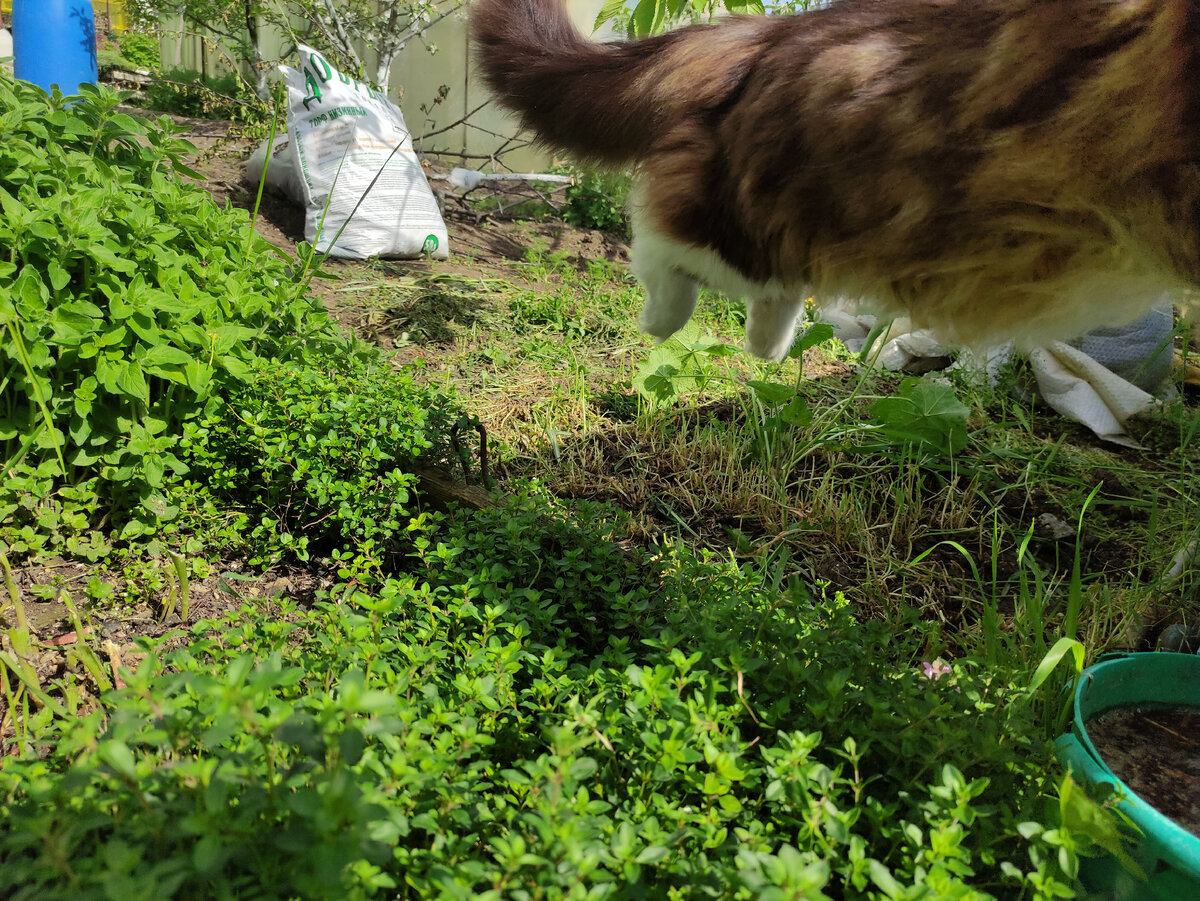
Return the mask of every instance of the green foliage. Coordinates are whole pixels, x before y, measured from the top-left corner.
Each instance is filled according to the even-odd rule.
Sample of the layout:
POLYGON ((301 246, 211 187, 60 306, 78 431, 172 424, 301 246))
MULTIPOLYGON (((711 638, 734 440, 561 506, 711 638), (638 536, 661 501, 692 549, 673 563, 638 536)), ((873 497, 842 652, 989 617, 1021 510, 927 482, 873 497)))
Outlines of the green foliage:
POLYGON ((120 35, 103 37, 98 40, 97 53, 98 70, 102 77, 117 69, 133 72, 139 69, 154 72, 162 65, 158 40, 150 35, 140 32, 128 31, 120 35))
MULTIPOLYGON (((892 395, 877 400, 869 409, 874 422, 869 432, 892 446, 951 455, 961 452, 967 443, 968 408, 957 399, 953 386, 929 379, 909 378, 902 381, 892 395)), ((711 381, 730 381, 730 375, 716 372, 715 361, 742 353, 740 349, 702 334, 698 325, 692 320, 673 336, 650 351, 633 379, 634 388, 654 406, 676 402, 686 395, 701 392, 711 381)), ((821 437, 806 442, 798 436, 813 422, 813 413, 802 390, 802 376, 792 383, 783 383, 770 376, 746 380, 748 408, 746 419, 752 457, 763 463, 781 459, 789 470, 821 437)), ((792 359, 800 358, 806 350, 832 338, 832 328, 826 324, 813 324, 798 337, 788 355, 792 359)), ((869 427, 861 426, 850 431, 865 431, 869 427)))
POLYGON ((363 352, 305 358, 303 366, 280 366, 276 361, 258 361, 245 381, 232 386, 227 399, 209 415, 188 423, 181 446, 191 475, 222 508, 244 511, 255 554, 268 557, 289 550, 306 560, 312 551, 327 555, 330 550, 370 541, 386 549, 406 535, 415 460, 434 446, 429 431, 444 438, 451 425, 448 401, 414 384, 411 373, 398 373, 383 365, 377 354, 363 352))
POLYGON ((254 96, 253 92, 243 79, 234 74, 217 77, 186 69, 172 69, 163 73, 146 87, 144 104, 150 109, 195 118, 226 119, 238 122, 259 122, 269 114, 269 109, 254 96))
POLYGON ((580 501, 567 510, 548 505, 544 492, 518 494, 503 508, 478 511, 469 518, 420 519, 412 524, 414 554, 423 564, 422 577, 447 588, 479 583, 487 593, 495 593, 495 586, 521 600, 521 614, 533 636, 540 642, 599 652, 615 637, 631 642, 646 627, 645 614, 655 605, 658 565, 641 552, 625 549, 611 537, 620 524, 612 508, 580 501))
MULTIPOLYGON (((105 89, 89 88, 83 101, 70 108, 27 85, 0 76, 0 106, 5 137, 0 148, 0 311, 6 330, 0 353, 4 388, 0 400, 0 447, 16 481, 7 483, 2 502, 7 533, 66 497, 58 492, 94 492, 127 508, 154 504, 164 470, 178 466, 163 432, 203 404, 206 387, 238 340, 218 350, 208 329, 223 302, 198 287, 215 277, 218 290, 226 272, 202 269, 209 254, 190 237, 229 229, 212 205, 170 176, 190 147, 167 121, 157 127, 112 111, 120 98, 105 89)), ((226 263, 230 275, 241 265, 240 254, 226 263)))
MULTIPOLYGON (((813 422, 813 414, 803 390, 803 374, 800 370, 794 382, 778 382, 778 367, 754 363, 761 377, 744 380, 747 391, 742 394, 745 407, 744 419, 746 443, 750 458, 785 473, 827 437, 824 427, 814 437, 802 438, 813 422)), ((744 354, 740 348, 726 344, 702 333, 693 319, 670 338, 652 350, 633 379, 633 385, 653 406, 677 402, 688 394, 701 392, 712 381, 734 381, 732 374, 716 372, 715 361, 744 354)), ((809 349, 832 338, 832 327, 818 322, 798 336, 788 354, 788 359, 799 359, 809 349)), ((833 422, 837 416, 824 417, 827 424, 833 422)))
POLYGON ((603 339, 618 340, 626 325, 626 312, 621 303, 639 291, 632 279, 622 272, 623 290, 614 294, 612 283, 612 265, 602 260, 589 262, 586 271, 580 271, 579 267, 560 253, 544 256, 539 252, 531 251, 527 253, 531 276, 548 279, 569 271, 570 286, 555 286, 553 290, 530 290, 515 292, 507 305, 513 316, 513 327, 521 333, 549 330, 573 341, 603 339))
POLYGON ((575 182, 566 189, 565 202, 562 207, 562 217, 567 223, 581 227, 603 230, 625 236, 629 236, 629 224, 626 214, 626 202, 631 180, 629 174, 589 171, 573 171, 575 182))
POLYGON ((655 556, 618 546, 612 516, 597 506, 566 510, 536 492, 495 513, 419 520, 414 575, 384 579, 351 566, 329 600, 307 609, 289 605, 271 617, 249 608, 221 624, 197 624, 183 648, 148 655, 100 710, 46 714, 37 742, 25 741, 0 772, 0 890, 14 898, 184 897, 301 898, 433 897, 1068 898, 1077 853, 1052 801, 1043 802, 1047 748, 1029 740, 1029 709, 1005 679, 961 661, 942 679, 926 678, 918 665, 927 634, 920 626, 900 633, 853 617, 841 599, 816 599, 799 585, 779 586, 772 572, 670 550, 655 556))
POLYGON ((395 468, 431 443, 422 430, 425 410, 437 406, 427 394, 380 371, 379 352, 338 336, 321 305, 298 289, 299 270, 250 230, 244 211, 217 208, 207 193, 178 179, 189 145, 166 118, 156 125, 114 111, 121 97, 103 88, 87 88, 83 100, 72 105, 0 75, 0 208, 0 318, 0 448, 8 475, 0 492, 0 542, 19 554, 55 549, 94 559, 110 549, 89 530, 102 517, 117 527, 116 538, 133 540, 176 528, 213 498, 237 488, 237 503, 273 521, 256 527, 273 554, 286 533, 323 521, 314 540, 365 538, 396 525, 410 475, 395 468), (339 512, 332 516, 283 497, 296 488, 339 512), (251 407, 256 430, 229 421, 238 403, 251 407), (213 491, 183 489, 189 471, 208 480, 213 491), (307 417, 298 448, 291 445, 298 416, 307 417), (212 436, 211 448, 195 444, 199 434, 212 436), (391 416, 391 428, 378 428, 379 416, 391 416), (230 454, 218 467, 216 454, 230 454))
POLYGON ((265 60, 266 35, 272 30, 288 39, 293 47, 301 41, 317 45, 329 61, 344 73, 386 87, 393 60, 406 48, 418 42, 431 54, 439 49, 426 32, 430 25, 454 13, 462 6, 461 0, 338 0, 337 4, 323 0, 132 0, 124 0, 127 13, 144 27, 163 27, 167 36, 179 35, 169 30, 171 21, 180 21, 185 32, 204 29, 207 49, 222 58, 231 68, 248 62, 257 76, 279 60, 265 60), (376 61, 374 69, 367 72, 362 51, 369 47, 376 61))
POLYGON ((767 3, 763 0, 639 0, 631 5, 625 0, 605 0, 593 26, 596 31, 606 25, 633 38, 644 37, 677 27, 704 22, 712 22, 724 12, 737 15, 793 14, 828 6, 833 0, 783 0, 767 3))
POLYGON ((151 34, 130 30, 119 35, 117 39, 118 46, 121 56, 136 68, 142 68, 155 72, 161 67, 161 57, 160 44, 158 38, 151 34))
POLYGON ((98 73, 101 78, 105 78, 114 70, 118 69, 130 71, 134 68, 133 64, 120 54, 119 50, 112 47, 98 47, 97 52, 97 63, 98 73))
MULTIPOLYGON (((1035 637, 1042 667, 1006 667, 1017 655, 923 667, 946 639, 915 615, 863 621, 843 599, 793 577, 782 552, 764 562, 627 542, 631 526, 602 504, 564 504, 535 487, 494 511, 414 516, 410 495, 416 459, 440 454, 455 410, 362 344, 334 335, 319 305, 301 295, 308 268, 280 258, 249 232, 243 214, 218 209, 174 176, 188 147, 169 129, 114 114, 115 95, 95 90, 71 108, 0 78, 0 315, 0 413, 7 480, 0 492, 0 537, 12 550, 104 555, 110 542, 193 530, 258 560, 329 553, 340 571, 315 604, 250 607, 148 648, 119 690, 72 607, 78 641, 63 675, 47 683, 12 575, 6 586, 17 625, 2 632, 0 691, 6 711, 0 772, 0 896, 31 899, 128 897, 309 898, 428 897, 1069 898, 1079 852, 1116 843, 1111 814, 1051 777, 1044 701, 1068 652, 1079 669, 1083 647, 1068 642, 1043 655, 1049 615, 1045 577, 1031 565, 1013 643, 1035 637), (98 518, 116 527, 95 540, 98 518)), ((966 412, 934 383, 913 383, 849 432, 886 437, 884 458, 958 450, 966 412)), ((510 298, 515 321, 556 347, 591 334, 619 335, 620 304, 603 294, 601 265, 587 273, 560 261, 572 290, 510 298)), ((757 364, 744 396, 744 445, 763 458, 792 443, 802 452, 831 428, 809 421, 808 384, 757 364)), ((728 373, 739 351, 692 328, 666 343, 635 381, 648 397, 672 401, 728 373)), ((167 606, 186 605, 188 567, 176 556, 162 566, 167 606)), ((827 335, 814 327, 796 344, 795 355, 827 335)), ((113 591, 95 578, 86 591, 100 599, 113 591)))
MULTIPOLYGON (((641 0, 629 7, 624 0, 605 0, 593 27, 599 29, 606 24, 623 31, 630 37, 642 37, 659 33, 672 27, 710 21, 723 12, 735 14, 763 14, 766 10, 763 0, 641 0)), ((821 0, 792 0, 781 5, 772 5, 772 12, 795 11, 821 5, 821 0)))
POLYGON ((699 325, 693 318, 672 336, 652 349, 643 361, 633 379, 633 385, 642 396, 655 405, 675 402, 687 393, 701 391, 713 378, 722 378, 715 370, 715 361, 741 352, 739 348, 724 343, 702 333, 699 325))
POLYGON ((942 382, 914 377, 903 379, 893 395, 876 401, 871 408, 871 415, 878 423, 878 433, 897 443, 919 445, 944 453, 953 454, 960 452, 967 443, 966 421, 970 410, 957 399, 953 386, 942 382))

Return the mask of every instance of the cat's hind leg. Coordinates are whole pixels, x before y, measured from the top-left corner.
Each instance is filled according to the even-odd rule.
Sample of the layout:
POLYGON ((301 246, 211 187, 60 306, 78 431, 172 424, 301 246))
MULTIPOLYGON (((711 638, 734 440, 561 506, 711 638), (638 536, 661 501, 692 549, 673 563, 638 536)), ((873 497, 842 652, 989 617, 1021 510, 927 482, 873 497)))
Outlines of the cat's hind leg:
POLYGON ((753 355, 773 361, 783 360, 794 342, 796 326, 804 305, 802 299, 782 299, 775 297, 753 299, 748 296, 745 300, 747 314, 745 348, 753 355))
POLYGON ((635 272, 646 291, 646 300, 638 320, 639 328, 661 342, 667 339, 686 324, 694 311, 698 295, 698 286, 695 280, 678 270, 666 269, 648 273, 635 272))
POLYGON ((662 255, 655 252, 657 245, 651 242, 637 242, 636 235, 632 252, 631 269, 646 291, 646 300, 638 321, 639 329, 663 342, 686 324, 694 311, 698 295, 698 285, 695 279, 676 268, 662 255))

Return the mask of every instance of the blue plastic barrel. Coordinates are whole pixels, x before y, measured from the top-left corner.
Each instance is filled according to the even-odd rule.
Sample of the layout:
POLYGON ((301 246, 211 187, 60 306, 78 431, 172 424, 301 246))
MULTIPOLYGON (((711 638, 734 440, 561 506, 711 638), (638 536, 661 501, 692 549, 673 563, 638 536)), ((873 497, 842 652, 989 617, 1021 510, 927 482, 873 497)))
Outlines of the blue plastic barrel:
POLYGON ((49 91, 55 83, 64 94, 76 94, 81 83, 95 84, 98 76, 94 15, 90 0, 14 0, 11 16, 15 77, 36 84, 49 91))

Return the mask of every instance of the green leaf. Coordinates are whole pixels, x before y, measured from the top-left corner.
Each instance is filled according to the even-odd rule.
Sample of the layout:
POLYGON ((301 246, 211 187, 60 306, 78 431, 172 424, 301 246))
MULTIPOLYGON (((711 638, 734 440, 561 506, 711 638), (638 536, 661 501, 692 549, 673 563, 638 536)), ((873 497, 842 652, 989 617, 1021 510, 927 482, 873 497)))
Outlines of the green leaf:
POLYGON ((602 26, 623 14, 625 6, 625 0, 605 0, 597 16, 593 25, 593 31, 598 31, 602 26))
POLYGON ((51 311, 50 318, 50 323, 53 330, 53 339, 67 346, 74 346, 80 344, 85 336, 91 335, 98 330, 99 321, 72 308, 73 304, 65 304, 51 311))
MULTIPOLYGON (((153 516, 156 521, 163 522, 171 522, 178 514, 180 508, 176 505, 170 504, 162 494, 156 492, 148 495, 142 503, 142 507, 153 516)), ((156 458, 156 463, 160 462, 156 458)))
POLYGON ((594 775, 598 769, 598 763, 593 757, 582 757, 577 759, 570 764, 569 771, 570 777, 578 781, 583 781, 594 775))
POLYGON ((184 366, 184 374, 189 388, 198 395, 203 396, 207 394, 212 379, 212 368, 196 359, 192 359, 184 366))
POLYGON ((217 358, 217 360, 226 371, 237 380, 242 381, 247 381, 250 377, 252 373, 252 368, 239 359, 231 355, 225 355, 217 358))
POLYGON ((1127 852, 1118 824, 1117 816, 1112 809, 1098 804, 1067 774, 1059 786, 1059 806, 1063 827, 1072 834, 1084 836, 1094 844, 1115 856, 1127 870, 1144 882, 1147 877, 1141 866, 1127 852))
POLYGON ((73 393, 75 412, 81 417, 86 417, 91 411, 93 403, 96 398, 96 392, 98 385, 96 378, 92 376, 88 376, 74 389, 73 393))
POLYGON ((676 380, 682 375, 678 356, 669 346, 662 344, 652 349, 632 380, 635 388, 650 400, 660 402, 669 400, 677 396, 680 390, 676 380))
POLYGON ((338 734, 338 740, 339 752, 343 762, 350 767, 358 764, 366 747, 366 742, 362 732, 358 728, 348 727, 338 734))
POLYGON ((813 413, 805 398, 796 396, 781 410, 779 414, 783 421, 789 425, 800 428, 806 426, 812 421, 813 413))
POLYGON ((226 673, 226 685, 233 687, 243 685, 255 662, 254 657, 249 654, 243 654, 233 658, 226 673))
POLYGON ((903 887, 895 878, 887 867, 878 860, 872 858, 867 860, 869 877, 874 884, 889 898, 899 898, 903 896, 903 887))
POLYGON ((634 37, 643 37, 657 33, 666 22, 667 6, 665 0, 640 0, 634 9, 631 21, 631 25, 634 37))
POLYGON ((945 384, 910 377, 902 382, 894 396, 879 400, 870 408, 871 415, 880 424, 880 433, 900 443, 923 445, 951 454, 958 453, 967 445, 966 424, 970 410, 957 399, 953 388, 945 384))
POLYGON ((29 316, 37 312, 44 313, 49 299, 49 294, 44 283, 33 267, 26 266, 22 269, 13 285, 13 294, 23 302, 23 314, 29 316))
POLYGON ((642 371, 634 378, 634 384, 640 393, 653 400, 661 402, 672 399, 679 394, 677 379, 679 372, 678 367, 665 364, 652 371, 642 371))
POLYGON ((202 874, 213 874, 217 872, 224 861, 223 840, 219 834, 210 833, 200 837, 196 842, 192 850, 192 862, 198 872, 202 874))
POLYGON ((1072 676, 1082 673, 1086 650, 1083 644, 1077 640, 1069 637, 1064 637, 1059 639, 1042 660, 1031 678, 1028 690, 1032 693, 1040 687, 1067 654, 1071 654, 1073 658, 1072 676))
POLYGON ((73 314, 95 320, 104 320, 105 316, 105 311, 95 304, 85 300, 78 299, 58 305, 57 310, 62 311, 69 312, 73 314))
POLYGON ((12 226, 24 227, 32 215, 31 211, 22 204, 2 187, 0 187, 0 211, 12 226))
POLYGON ((667 858, 670 854, 669 848, 657 845, 652 845, 643 849, 636 857, 635 862, 640 865, 652 865, 658 863, 667 858))
POLYGON ((163 344, 156 344, 148 349, 142 359, 143 365, 164 366, 185 366, 193 361, 193 357, 188 353, 174 346, 163 344))
POLYGON ((61 291, 69 283, 71 276, 57 261, 52 259, 47 263, 47 272, 52 288, 56 291, 61 291))
POLYGON ((747 383, 759 400, 768 405, 781 405, 792 400, 796 392, 792 386, 771 382, 767 382, 756 380, 752 380, 747 383))
POLYGON ((396 710, 399 705, 398 699, 389 692, 372 690, 363 692, 356 700, 353 709, 359 712, 378 715, 390 713, 396 710))
POLYGON ((145 405, 149 405, 149 391, 144 372, 140 364, 133 360, 128 360, 119 370, 116 376, 116 384, 120 392, 138 400, 145 405))
POLYGON ((152 488, 159 488, 162 484, 164 469, 161 459, 157 455, 149 454, 142 458, 142 464, 147 483, 152 488))
POLYGON ((119 535, 120 540, 133 540, 154 532, 153 527, 140 519, 134 518, 126 522, 119 535))
POLYGON ((326 747, 324 734, 317 720, 310 714, 299 712, 293 714, 275 729, 275 739, 281 743, 296 746, 306 756, 316 759, 324 756, 326 747))
POLYGON ((832 339, 834 334, 832 325, 825 323, 814 323, 795 341, 788 355, 792 359, 801 357, 806 350, 832 339))
POLYGON ((110 269, 127 274, 137 271, 137 264, 130 260, 120 257, 105 245, 94 243, 88 247, 88 252, 98 261, 110 269))
POLYGON ((120 775, 129 780, 136 780, 136 761, 130 749, 125 743, 114 740, 102 741, 97 748, 98 757, 120 775))
POLYGON ((245 326, 228 324, 208 329, 207 334, 217 355, 228 353, 234 346, 244 342, 256 334, 256 330, 245 326))

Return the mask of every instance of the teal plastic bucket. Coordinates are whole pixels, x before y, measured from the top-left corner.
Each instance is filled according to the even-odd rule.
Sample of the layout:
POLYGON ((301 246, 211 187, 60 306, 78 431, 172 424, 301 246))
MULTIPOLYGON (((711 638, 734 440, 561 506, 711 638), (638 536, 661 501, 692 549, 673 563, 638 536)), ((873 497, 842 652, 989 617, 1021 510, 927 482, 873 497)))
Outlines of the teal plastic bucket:
POLYGON ((1128 850, 1148 874, 1144 883, 1125 870, 1113 856, 1083 859, 1080 877, 1088 897, 1137 901, 1181 901, 1200 897, 1200 840, 1139 797, 1114 774, 1097 752, 1084 724, 1114 707, 1200 707, 1200 655, 1155 652, 1107 655, 1083 672, 1075 687, 1072 731, 1055 742, 1058 759, 1095 798, 1108 794, 1104 789, 1119 790, 1125 799, 1118 806, 1142 832, 1130 837, 1128 850))
POLYGON ((94 13, 90 0, 14 0, 11 16, 15 77, 38 85, 49 92, 55 84, 63 94, 76 94, 81 83, 96 84, 98 76, 94 13))

